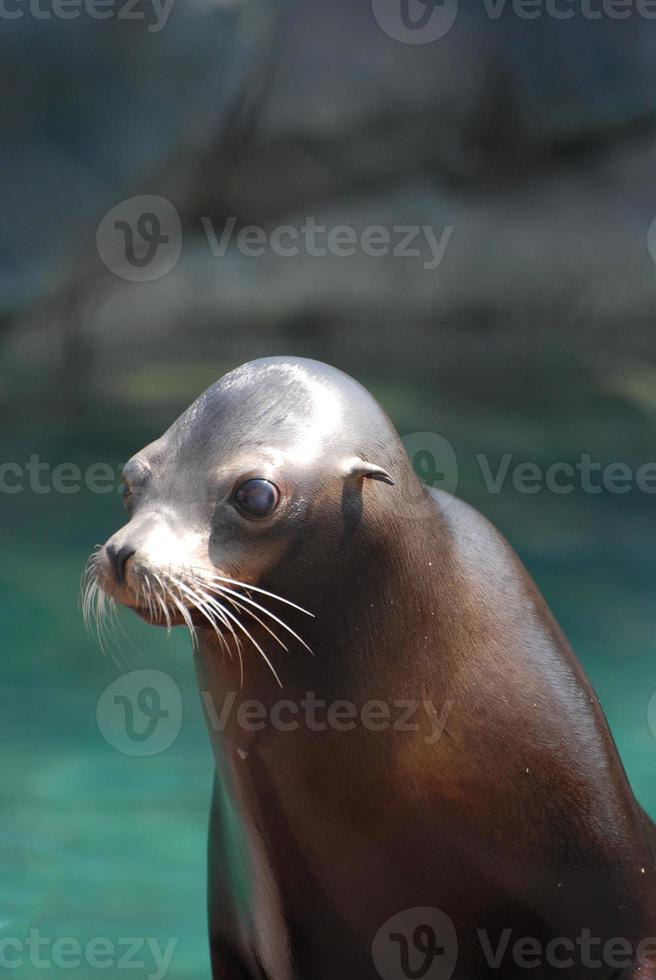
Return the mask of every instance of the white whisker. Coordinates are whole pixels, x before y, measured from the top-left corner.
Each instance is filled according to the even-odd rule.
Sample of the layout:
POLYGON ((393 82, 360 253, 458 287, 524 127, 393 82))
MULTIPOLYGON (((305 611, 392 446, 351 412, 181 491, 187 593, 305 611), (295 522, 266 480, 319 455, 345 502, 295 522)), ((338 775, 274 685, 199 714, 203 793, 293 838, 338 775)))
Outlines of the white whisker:
POLYGON ((195 627, 188 610, 179 598, 176 596, 169 590, 169 595, 174 604, 179 611, 189 631, 192 641, 192 645, 195 649, 197 646, 197 637, 195 627))
POLYGON ((166 590, 164 585, 160 577, 156 573, 152 573, 154 578, 160 587, 161 593, 156 593, 157 599, 162 609, 165 618, 167 629, 167 635, 170 635, 172 627, 171 619, 169 609, 165 602, 166 590))
MULTIPOLYGON (((208 603, 204 601, 204 597, 197 594, 176 577, 171 576, 171 580, 178 589, 185 592, 191 599, 195 606, 206 618, 229 655, 232 656, 224 637, 221 633, 214 618, 211 614, 211 606, 209 613, 207 610, 208 603)), ((220 610, 219 617, 222 618, 220 610)))
POLYGON ((290 627, 281 619, 269 610, 251 598, 234 590, 218 584, 217 586, 221 593, 235 596, 238 600, 256 608, 266 615, 267 615, 277 623, 299 642, 312 654, 313 652, 307 643, 290 627))
POLYGON ((223 607, 223 610, 226 616, 230 618, 252 643, 260 653, 272 672, 277 682, 281 688, 283 687, 282 683, 269 658, 258 642, 257 642, 238 617, 231 613, 227 608, 223 607))
POLYGON ((238 586, 243 589, 260 593, 283 603, 313 618, 314 614, 293 602, 272 592, 256 586, 213 573, 211 577, 215 580, 238 586))
MULTIPOLYGON (((214 597, 206 592, 201 592, 205 598, 206 602, 215 608, 222 622, 230 632, 232 639, 234 640, 238 655, 240 668, 240 687, 243 687, 244 675, 244 670, 241 641, 228 617, 229 613, 221 603, 214 597)), ((230 658, 232 655, 229 650, 230 658)))
POLYGON ((269 633, 278 644, 287 652, 289 652, 288 648, 281 638, 275 633, 273 629, 259 617, 248 607, 243 605, 236 599, 232 598, 228 598, 227 601, 236 611, 245 613, 255 620, 265 631, 269 633))

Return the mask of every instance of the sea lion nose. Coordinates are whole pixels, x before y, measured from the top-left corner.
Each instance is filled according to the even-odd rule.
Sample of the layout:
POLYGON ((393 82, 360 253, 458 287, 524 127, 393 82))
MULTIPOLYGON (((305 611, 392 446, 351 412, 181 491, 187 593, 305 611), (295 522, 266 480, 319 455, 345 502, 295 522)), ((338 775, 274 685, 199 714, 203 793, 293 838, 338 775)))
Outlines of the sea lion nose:
POLYGON ((125 567, 128 560, 135 552, 135 549, 129 545, 118 546, 109 543, 106 547, 106 552, 111 564, 115 578, 120 585, 123 585, 125 581, 125 567))

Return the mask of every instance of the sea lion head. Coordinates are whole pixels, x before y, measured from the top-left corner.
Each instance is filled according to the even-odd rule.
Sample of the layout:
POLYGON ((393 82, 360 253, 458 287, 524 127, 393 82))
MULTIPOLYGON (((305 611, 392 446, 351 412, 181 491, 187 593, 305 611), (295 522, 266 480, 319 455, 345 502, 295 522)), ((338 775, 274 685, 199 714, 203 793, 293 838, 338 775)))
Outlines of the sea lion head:
POLYGON ((87 607, 99 593, 129 607, 154 625, 182 624, 224 632, 235 630, 240 606, 260 588, 284 596, 283 587, 311 578, 316 584, 317 559, 325 566, 362 524, 364 486, 369 494, 396 494, 410 467, 396 431, 375 400, 363 387, 342 372, 312 360, 276 357, 250 362, 224 376, 201 395, 162 436, 132 457, 123 470, 123 494, 130 519, 98 551, 90 563, 87 607))

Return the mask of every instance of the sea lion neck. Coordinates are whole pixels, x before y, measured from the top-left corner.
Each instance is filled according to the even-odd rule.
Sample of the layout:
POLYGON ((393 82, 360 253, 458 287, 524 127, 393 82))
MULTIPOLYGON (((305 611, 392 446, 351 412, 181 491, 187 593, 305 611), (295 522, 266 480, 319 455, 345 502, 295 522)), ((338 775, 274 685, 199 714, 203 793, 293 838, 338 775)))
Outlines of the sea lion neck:
MULTIPOLYGON (((229 657, 212 631, 199 631, 198 665, 206 690, 221 691, 223 697, 234 693, 235 705, 255 699, 268 710, 279 701, 291 699, 297 704, 310 693, 323 702, 348 701, 359 706, 375 700, 389 704, 400 698, 419 698, 423 692, 416 687, 417 674, 406 669, 412 659, 426 660, 425 682, 441 688, 446 685, 450 663, 434 656, 448 600, 439 557, 451 546, 436 509, 431 522, 409 547, 405 515, 387 511, 378 536, 373 523, 341 541, 329 557, 324 552, 320 567, 302 567, 300 576, 287 576, 266 587, 311 612, 311 616, 267 602, 303 642, 285 635, 286 651, 261 624, 248 623, 250 631, 262 652, 249 648, 240 663, 238 654, 229 657)), ((243 743, 242 733, 236 732, 238 742, 243 743)), ((233 729, 222 732, 228 740, 233 729)))

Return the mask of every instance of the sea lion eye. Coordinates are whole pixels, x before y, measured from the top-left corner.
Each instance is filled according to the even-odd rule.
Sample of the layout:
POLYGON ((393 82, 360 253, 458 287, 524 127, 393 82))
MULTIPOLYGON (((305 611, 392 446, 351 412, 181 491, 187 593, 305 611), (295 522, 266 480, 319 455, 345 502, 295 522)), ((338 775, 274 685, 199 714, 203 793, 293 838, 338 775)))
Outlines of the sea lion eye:
POLYGON ((269 481, 264 479, 254 478, 246 481, 239 486, 234 496, 235 502, 240 511, 247 516, 258 517, 264 517, 269 515, 279 503, 280 495, 277 487, 269 481))

